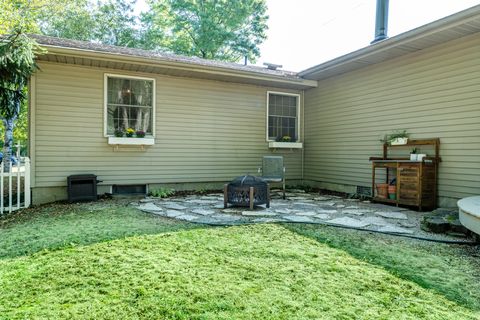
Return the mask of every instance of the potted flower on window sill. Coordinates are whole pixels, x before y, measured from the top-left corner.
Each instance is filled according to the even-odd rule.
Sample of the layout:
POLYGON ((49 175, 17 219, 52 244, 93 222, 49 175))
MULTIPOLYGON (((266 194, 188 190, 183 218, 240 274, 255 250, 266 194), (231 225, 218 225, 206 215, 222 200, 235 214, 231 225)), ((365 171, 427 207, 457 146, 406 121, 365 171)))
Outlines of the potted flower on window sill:
POLYGON ((269 143, 269 147, 274 149, 279 148, 299 149, 303 147, 303 143, 299 142, 297 142, 287 135, 276 138, 276 141, 270 141, 269 143))
POLYGON ((121 129, 116 129, 114 132, 114 136, 108 136, 108 144, 114 145, 118 148, 119 145, 138 145, 143 147, 144 146, 154 145, 155 141, 153 137, 146 137, 146 133, 142 130, 138 130, 136 131, 132 128, 128 128, 125 132, 121 129))
POLYGON ((128 128, 125 133, 126 137, 129 137, 130 138, 134 136, 135 132, 136 131, 132 128, 128 128))
POLYGON ((124 135, 124 131, 122 129, 118 128, 119 129, 115 129, 114 134, 115 137, 123 137, 124 135))
POLYGON ((278 138, 277 137, 277 142, 294 142, 290 136, 286 135, 278 138))

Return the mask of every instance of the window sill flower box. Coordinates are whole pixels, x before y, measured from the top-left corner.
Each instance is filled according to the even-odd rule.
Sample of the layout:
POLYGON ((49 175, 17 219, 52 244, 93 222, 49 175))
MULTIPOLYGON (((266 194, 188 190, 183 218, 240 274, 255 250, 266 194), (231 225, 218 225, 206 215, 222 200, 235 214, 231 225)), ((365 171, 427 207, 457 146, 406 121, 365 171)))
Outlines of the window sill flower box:
POLYGON ((302 149, 303 147, 303 143, 301 142, 284 142, 270 141, 269 144, 269 148, 280 149, 280 148, 293 149, 302 149))
POLYGON ((110 136, 109 138, 108 136, 108 144, 111 145, 142 145, 140 146, 154 145, 155 141, 153 137, 136 138, 130 137, 114 137, 110 136))

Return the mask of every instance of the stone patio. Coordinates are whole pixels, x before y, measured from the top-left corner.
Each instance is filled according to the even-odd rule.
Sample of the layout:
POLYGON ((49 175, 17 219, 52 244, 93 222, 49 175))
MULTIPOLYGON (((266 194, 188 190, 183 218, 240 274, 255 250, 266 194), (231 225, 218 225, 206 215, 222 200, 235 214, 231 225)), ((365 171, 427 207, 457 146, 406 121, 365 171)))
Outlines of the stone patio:
POLYGON ((206 195, 190 195, 179 197, 171 197, 166 199, 148 198, 130 204, 141 210, 164 217, 197 223, 219 225, 233 225, 253 223, 291 222, 300 223, 329 224, 347 227, 360 228, 375 231, 422 236, 426 237, 452 239, 450 236, 430 233, 421 229, 421 221, 425 213, 413 211, 403 208, 335 196, 329 195, 321 195, 317 193, 306 193, 301 190, 291 190, 287 195, 286 200, 282 199, 280 192, 273 191, 271 205, 268 209, 263 206, 251 210, 241 207, 230 207, 223 209, 223 193, 214 193, 206 195))

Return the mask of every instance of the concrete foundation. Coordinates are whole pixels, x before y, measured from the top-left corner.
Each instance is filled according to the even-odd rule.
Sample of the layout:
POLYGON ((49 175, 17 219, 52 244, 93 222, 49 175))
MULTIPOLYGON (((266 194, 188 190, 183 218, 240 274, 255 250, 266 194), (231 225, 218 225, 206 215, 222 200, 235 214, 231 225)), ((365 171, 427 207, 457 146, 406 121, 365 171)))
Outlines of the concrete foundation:
POLYGON ((32 188, 32 205, 37 205, 54 202, 68 199, 67 188, 66 186, 64 187, 38 187, 32 188))
MULTIPOLYGON (((197 191, 222 190, 224 185, 227 181, 223 182, 196 182, 174 183, 169 183, 147 184, 147 192, 155 189, 168 188, 178 191, 197 191)), ((67 191, 67 187, 37 187, 32 189, 32 204, 36 205, 68 199, 67 191)), ((286 180, 287 186, 298 186, 302 185, 349 194, 355 194, 358 186, 329 183, 311 180, 286 180)), ((442 197, 438 199, 438 207, 456 207, 458 199, 442 197)), ((97 185, 97 191, 98 195, 101 195, 112 192, 112 185, 97 185)), ((281 184, 273 184, 272 187, 275 188, 281 187, 281 184)))
POLYGON ((355 194, 356 192, 356 186, 339 184, 323 182, 319 181, 309 180, 304 180, 302 184, 321 189, 328 190, 350 194, 355 194))

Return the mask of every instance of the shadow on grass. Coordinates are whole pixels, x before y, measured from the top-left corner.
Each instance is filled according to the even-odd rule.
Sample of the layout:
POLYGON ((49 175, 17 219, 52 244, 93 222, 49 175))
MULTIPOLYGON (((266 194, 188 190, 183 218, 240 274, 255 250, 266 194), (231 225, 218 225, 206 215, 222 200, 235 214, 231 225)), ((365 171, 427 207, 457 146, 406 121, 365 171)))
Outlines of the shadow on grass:
POLYGON ((44 250, 52 250, 79 245, 85 245, 138 235, 154 234, 207 227, 165 218, 142 212, 129 206, 127 201, 123 201, 108 200, 110 201, 76 204, 66 204, 58 203, 25 210, 0 219, 0 259, 11 258, 35 253, 44 250))
POLYGON ((480 247, 474 247, 442 244, 358 231, 317 225, 289 224, 281 224, 287 229, 325 244, 337 249, 341 249, 356 258, 381 267, 398 277, 406 280, 413 281, 424 288, 433 290, 450 300, 476 311, 480 310, 480 247))

